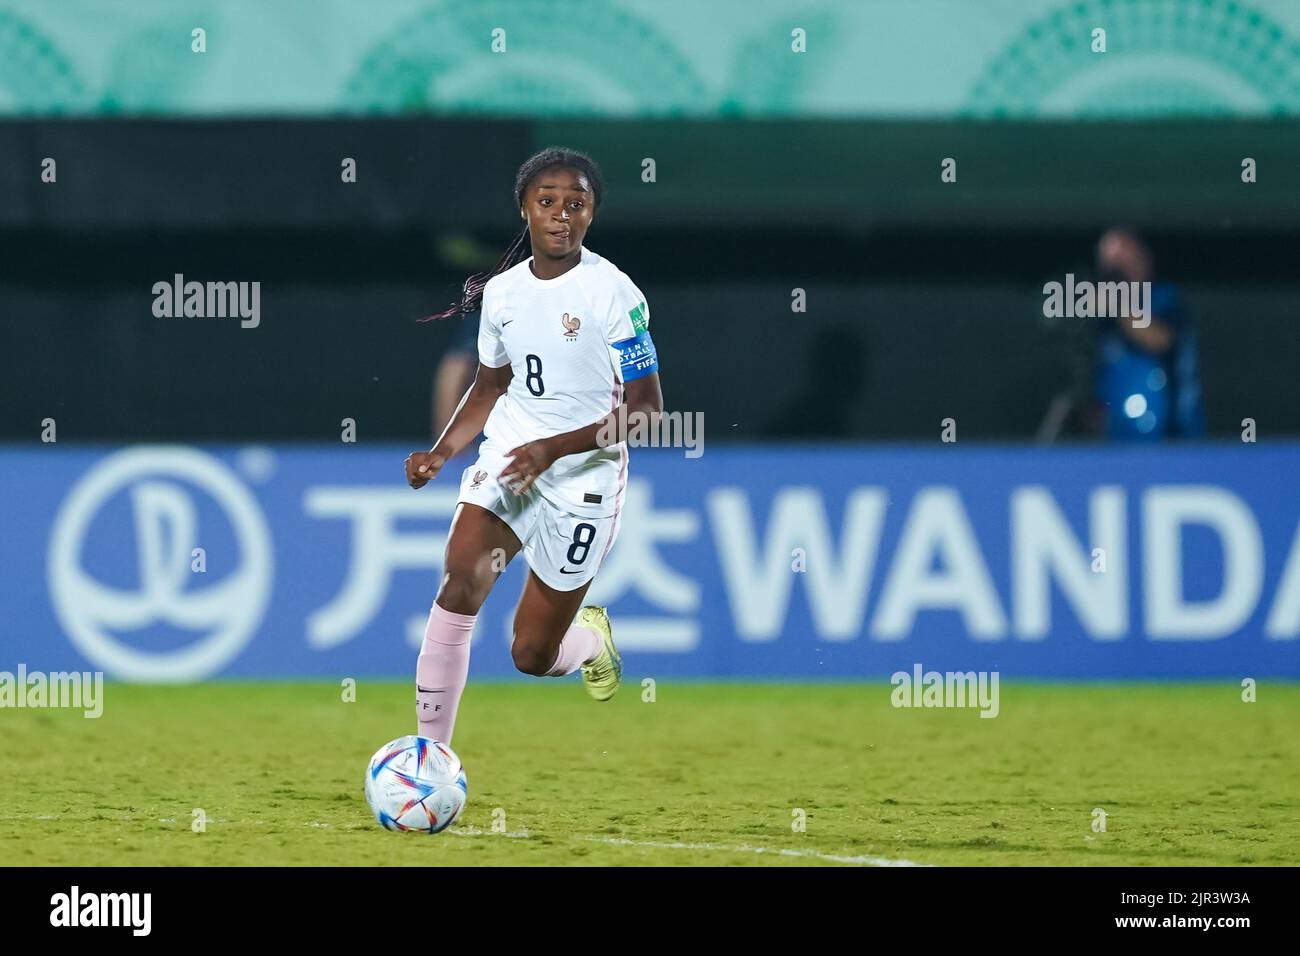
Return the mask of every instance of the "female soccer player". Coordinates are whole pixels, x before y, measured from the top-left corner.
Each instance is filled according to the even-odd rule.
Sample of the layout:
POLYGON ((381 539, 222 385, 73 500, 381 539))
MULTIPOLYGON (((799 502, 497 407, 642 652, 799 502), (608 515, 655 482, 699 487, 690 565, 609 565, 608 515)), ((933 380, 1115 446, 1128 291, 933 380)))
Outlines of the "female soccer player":
POLYGON ((657 358, 648 330, 649 312, 643 295, 624 273, 582 244, 603 196, 600 170, 586 154, 552 147, 529 158, 518 170, 513 194, 526 225, 492 272, 467 279, 459 302, 433 319, 480 311, 477 376, 431 451, 412 453, 405 461, 407 483, 418 490, 482 431, 485 436, 475 464, 464 470, 447 545, 442 580, 430 614, 417 666, 417 733, 449 744, 468 670, 469 644, 477 613, 506 564, 522 549, 530 571, 515 614, 512 657, 520 672, 558 678, 581 668, 586 690, 597 701, 611 698, 621 682, 622 665, 605 607, 581 606, 590 584, 616 537, 628 471, 623 429, 641 415, 652 421, 663 409, 657 358))

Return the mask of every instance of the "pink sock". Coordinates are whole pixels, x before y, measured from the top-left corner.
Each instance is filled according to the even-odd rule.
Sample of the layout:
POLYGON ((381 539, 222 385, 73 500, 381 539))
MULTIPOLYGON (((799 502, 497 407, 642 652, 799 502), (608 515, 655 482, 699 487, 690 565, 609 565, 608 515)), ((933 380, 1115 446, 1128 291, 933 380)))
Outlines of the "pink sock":
POLYGON ((586 626, 572 625, 566 632, 562 639, 556 659, 551 668, 544 676, 555 677, 569 675, 596 657, 602 649, 602 639, 598 633, 586 626))
POLYGON ((425 635, 417 663, 417 708, 418 734, 450 745, 458 704, 467 680, 471 633, 477 616, 452 613, 434 603, 431 608, 425 635))

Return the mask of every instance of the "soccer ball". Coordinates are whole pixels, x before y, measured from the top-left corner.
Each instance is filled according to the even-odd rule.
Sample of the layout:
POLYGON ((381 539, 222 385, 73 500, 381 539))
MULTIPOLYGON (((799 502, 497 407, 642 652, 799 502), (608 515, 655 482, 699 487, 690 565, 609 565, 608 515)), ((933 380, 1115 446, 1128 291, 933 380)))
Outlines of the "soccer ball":
POLYGON ((370 760, 365 779, 365 797, 378 822, 390 831, 437 833, 449 826, 460 816, 467 797, 467 782, 460 760, 448 746, 430 738, 408 735, 396 739, 382 746, 370 760))

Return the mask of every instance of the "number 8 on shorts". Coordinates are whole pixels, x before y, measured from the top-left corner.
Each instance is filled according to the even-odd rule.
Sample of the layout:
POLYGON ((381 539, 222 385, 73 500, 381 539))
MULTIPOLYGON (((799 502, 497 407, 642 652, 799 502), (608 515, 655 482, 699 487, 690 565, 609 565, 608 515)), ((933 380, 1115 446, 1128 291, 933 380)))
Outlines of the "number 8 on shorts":
POLYGON ((594 517, 573 515, 561 511, 544 498, 535 502, 541 513, 534 532, 524 546, 524 556, 529 566, 543 582, 558 590, 566 591, 575 589, 590 581, 596 574, 617 533, 617 516, 594 517))

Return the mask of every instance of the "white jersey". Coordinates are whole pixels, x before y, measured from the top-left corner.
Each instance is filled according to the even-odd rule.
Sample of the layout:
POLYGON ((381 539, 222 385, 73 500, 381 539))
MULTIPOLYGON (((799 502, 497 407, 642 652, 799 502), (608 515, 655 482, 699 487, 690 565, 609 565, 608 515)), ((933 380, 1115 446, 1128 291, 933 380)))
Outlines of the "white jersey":
MULTIPOLYGON (((588 426, 603 418, 623 401, 623 382, 657 371, 657 359, 648 333, 649 313, 644 296, 625 274, 605 259, 582 246, 579 263, 557 278, 542 281, 531 272, 531 258, 492 278, 484 288, 478 343, 480 363, 493 369, 509 364, 514 374, 506 393, 498 400, 486 422, 480 456, 500 455, 519 445, 588 426)), ((559 458, 535 483, 540 494, 564 510, 577 515, 608 516, 619 510, 626 480, 627 452, 623 443, 559 458)))

